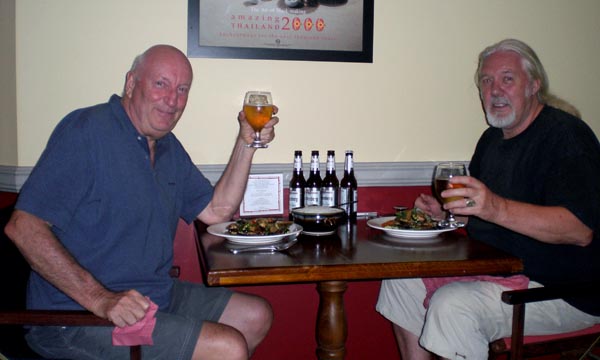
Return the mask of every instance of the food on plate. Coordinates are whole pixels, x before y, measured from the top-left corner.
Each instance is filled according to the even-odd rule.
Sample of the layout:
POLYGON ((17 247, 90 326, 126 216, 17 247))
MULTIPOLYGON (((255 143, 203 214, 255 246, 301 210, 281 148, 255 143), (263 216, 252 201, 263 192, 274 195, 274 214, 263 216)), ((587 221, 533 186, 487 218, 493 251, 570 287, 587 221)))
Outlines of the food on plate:
POLYGON ((422 210, 418 208, 411 209, 407 209, 396 212, 396 217, 392 220, 386 221, 380 225, 385 228, 396 229, 425 230, 431 230, 437 228, 438 223, 422 210))
POLYGON ((262 217, 263 218, 244 219, 240 219, 228 225, 226 228, 227 233, 231 235, 254 236, 262 236, 284 234, 289 233, 289 228, 294 222, 274 218, 262 217))

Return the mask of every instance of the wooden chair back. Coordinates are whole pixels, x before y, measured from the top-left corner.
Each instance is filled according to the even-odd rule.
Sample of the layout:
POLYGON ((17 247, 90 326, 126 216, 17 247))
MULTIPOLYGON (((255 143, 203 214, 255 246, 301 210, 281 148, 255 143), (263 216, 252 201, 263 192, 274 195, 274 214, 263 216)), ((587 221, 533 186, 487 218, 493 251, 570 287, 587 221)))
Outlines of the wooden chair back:
MULTIPOLYGON (((63 311, 25 310, 25 298, 26 286, 30 271, 30 267, 14 244, 4 233, 4 227, 8 221, 12 212, 12 207, 0 209, 0 284, 2 284, 2 296, 0 296, 0 332, 0 354, 8 357, 33 359, 41 357, 31 350, 24 339, 25 332, 23 325, 57 326, 114 326, 110 321, 98 317, 88 311, 63 311)), ((141 346, 130 346, 130 360, 141 360, 141 346)))
POLYGON ((546 355, 556 354, 561 359, 593 359, 600 360, 600 356, 594 354, 600 346, 600 324, 578 331, 544 336, 524 336, 524 325, 526 303, 576 296, 588 296, 600 294, 600 282, 569 284, 558 286, 506 291, 502 293, 502 301, 513 306, 513 315, 512 334, 511 338, 500 339, 491 343, 489 349, 489 359, 505 359, 516 360, 533 358, 546 355))

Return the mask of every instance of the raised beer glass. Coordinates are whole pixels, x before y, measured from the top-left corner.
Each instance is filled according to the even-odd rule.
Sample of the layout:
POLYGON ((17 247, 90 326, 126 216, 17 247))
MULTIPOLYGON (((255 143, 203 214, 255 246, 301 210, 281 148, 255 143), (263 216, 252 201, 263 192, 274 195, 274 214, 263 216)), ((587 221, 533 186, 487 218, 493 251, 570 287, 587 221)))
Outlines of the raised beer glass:
POLYGON ((261 148, 267 148, 269 145, 261 143, 260 133, 266 123, 271 119, 273 111, 273 106, 271 94, 270 92, 260 91, 248 91, 245 96, 243 110, 247 120, 255 132, 255 138, 253 142, 247 145, 248 147, 261 148))
MULTIPOLYGON (((453 184, 448 181, 454 176, 459 176, 466 175, 466 168, 464 164, 449 162, 451 163, 441 163, 436 166, 434 176, 434 189, 436 196, 441 203, 449 203, 449 202, 462 199, 462 197, 442 197, 441 193, 447 189, 459 188, 466 187, 462 184, 453 184)), ((464 226, 464 223, 457 221, 451 211, 447 211, 447 215, 446 219, 439 222, 439 226, 455 228, 464 226)))

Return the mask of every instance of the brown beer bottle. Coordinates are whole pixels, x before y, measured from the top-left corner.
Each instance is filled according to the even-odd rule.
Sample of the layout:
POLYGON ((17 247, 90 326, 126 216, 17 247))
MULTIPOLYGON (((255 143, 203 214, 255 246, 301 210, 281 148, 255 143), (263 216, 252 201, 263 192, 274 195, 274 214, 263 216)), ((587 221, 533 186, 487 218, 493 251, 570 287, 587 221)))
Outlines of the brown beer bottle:
POLYGON ((327 154, 326 173, 323 179, 321 189, 321 202, 322 206, 336 207, 338 205, 339 195, 339 181, 336 174, 335 167, 335 154, 334 150, 328 150, 327 154))
POLYGON ((340 197, 339 204, 341 208, 345 210, 347 218, 351 220, 356 220, 358 205, 358 191, 357 182, 354 173, 354 167, 353 150, 347 150, 345 154, 344 175, 340 183, 340 197))
POLYGON ((303 207, 304 205, 304 192, 306 184, 306 181, 303 174, 302 165, 302 151, 296 150, 294 153, 294 164, 292 177, 289 184, 289 208, 290 214, 293 209, 303 207))
POLYGON ((306 182, 304 202, 305 206, 317 205, 317 206, 321 205, 321 192, 322 180, 320 175, 319 152, 320 151, 314 150, 311 152, 310 175, 306 182))

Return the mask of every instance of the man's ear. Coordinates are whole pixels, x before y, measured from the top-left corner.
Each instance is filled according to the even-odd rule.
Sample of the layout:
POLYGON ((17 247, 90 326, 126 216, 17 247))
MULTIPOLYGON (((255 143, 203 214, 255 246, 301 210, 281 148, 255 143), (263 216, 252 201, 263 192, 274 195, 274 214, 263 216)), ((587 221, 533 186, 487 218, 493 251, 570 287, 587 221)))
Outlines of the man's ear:
POLYGON ((129 98, 133 97, 132 96, 133 89, 135 88, 136 83, 134 74, 132 72, 128 72, 126 75, 125 90, 125 95, 129 98))
POLYGON ((536 97, 540 89, 540 81, 539 79, 537 80, 532 81, 531 86, 531 94, 536 97))

